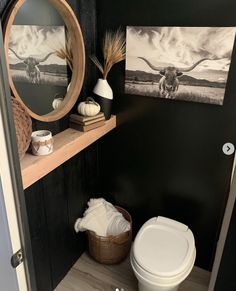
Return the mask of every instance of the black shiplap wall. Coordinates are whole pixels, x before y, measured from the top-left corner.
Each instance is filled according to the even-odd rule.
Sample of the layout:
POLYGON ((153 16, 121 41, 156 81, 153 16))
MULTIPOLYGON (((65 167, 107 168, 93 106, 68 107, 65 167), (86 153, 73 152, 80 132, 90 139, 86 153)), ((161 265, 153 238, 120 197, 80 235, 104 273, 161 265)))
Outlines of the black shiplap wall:
POLYGON ((97 171, 97 143, 91 146, 64 164, 63 166, 59 167, 25 191, 27 207, 31 236, 33 253, 38 291, 49 291, 55 288, 85 249, 85 239, 83 234, 76 235, 73 227, 76 218, 82 216, 88 200, 96 191, 97 171))
MULTIPOLYGON (((197 265, 206 269, 211 269, 225 205, 227 199, 233 158, 224 156, 221 150, 223 144, 228 141, 236 143, 236 86, 235 82, 236 68, 236 51, 234 50, 224 103, 224 107, 205 104, 167 100, 124 94, 124 82, 125 68, 124 63, 116 65, 112 70, 108 79, 114 92, 114 110, 119 116, 119 122, 123 124, 102 141, 101 152, 101 189, 108 199, 127 208, 133 216, 134 229, 136 232, 145 221, 153 216, 162 215, 178 220, 188 225, 195 235, 197 251, 197 265)), ((236 26, 236 20, 235 16, 236 4, 235 0, 201 0, 197 1, 179 0, 143 0, 117 1, 101 0, 97 2, 99 40, 102 38, 106 29, 115 29, 121 26, 124 31, 127 25, 152 26, 236 26)))
MULTIPOLYGON (((66 274, 80 255, 85 249, 85 240, 84 235, 77 235, 74 230, 73 226, 76 218, 82 216, 88 200, 97 191, 98 169, 97 160, 98 144, 95 143, 67 162, 27 189, 25 191, 26 202, 30 229, 37 287, 37 291, 52 291, 66 274)), ((97 78, 97 72, 95 68, 89 60, 89 55, 95 52, 96 46, 96 0, 70 0, 69 3, 77 16, 80 23, 84 39, 86 54, 86 72, 83 87, 80 95, 80 99, 89 96, 97 78)), ((33 120, 33 130, 46 129, 50 129, 54 135, 68 127, 68 115, 59 121, 48 123, 44 123, 33 120)), ((5 12, 3 9, 7 4, 17 2, 15 1, 1 1, 1 12, 5 12)), ((7 13, 3 15, 7 18, 7 13)), ((75 107, 72 112, 76 110, 75 107)))
MULTIPOLYGON (((73 226, 76 218, 82 216, 88 200, 96 190, 97 166, 97 144, 95 143, 75 157, 70 160, 37 183, 25 191, 27 199, 28 208, 30 212, 32 202, 38 194, 41 195, 40 206, 37 213, 29 214, 29 222, 32 217, 39 215, 43 217, 43 227, 39 228, 39 238, 32 238, 33 250, 35 257, 35 268, 37 276, 36 281, 38 284, 38 291, 48 291, 54 289, 85 249, 85 240, 84 235, 76 235, 73 226), (41 251, 41 255, 37 252, 41 251), (48 274, 46 269, 49 269, 48 274), (45 252, 41 250, 44 248, 45 252), (41 243, 38 242, 42 239, 41 243)), ((84 83, 80 98, 85 97, 89 95, 95 83, 96 71, 89 61, 88 56, 95 51, 96 37, 96 17, 95 0, 83 1, 85 0, 77 1, 70 0, 69 3, 78 17, 83 34, 86 52, 86 71, 84 83)), ((35 129, 47 128, 51 128, 54 134, 63 130, 68 127, 68 116, 59 121, 51 124, 35 122, 35 129)), ((30 222, 30 227, 33 234, 35 228, 34 224, 30 222)))

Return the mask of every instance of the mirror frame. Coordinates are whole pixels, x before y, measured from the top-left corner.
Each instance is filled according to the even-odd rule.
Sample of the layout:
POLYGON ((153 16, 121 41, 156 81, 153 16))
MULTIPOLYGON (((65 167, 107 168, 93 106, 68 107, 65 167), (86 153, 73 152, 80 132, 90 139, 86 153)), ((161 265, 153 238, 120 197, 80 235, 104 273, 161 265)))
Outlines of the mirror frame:
POLYGON ((72 45, 73 65, 73 70, 69 89, 60 107, 44 115, 39 115, 32 111, 27 106, 22 100, 17 91, 12 78, 9 66, 8 55, 10 32, 16 15, 21 7, 27 0, 17 0, 17 1, 12 9, 7 22, 4 37, 4 44, 6 59, 8 75, 9 82, 10 86, 13 96, 19 100, 23 105, 32 118, 45 122, 50 122, 55 121, 61 118, 67 114, 72 108, 75 104, 78 98, 81 91, 84 79, 85 71, 85 51, 83 37, 80 26, 76 17, 72 9, 68 3, 64 0, 48 0, 55 8, 61 16, 64 22, 69 34, 71 38, 72 45))

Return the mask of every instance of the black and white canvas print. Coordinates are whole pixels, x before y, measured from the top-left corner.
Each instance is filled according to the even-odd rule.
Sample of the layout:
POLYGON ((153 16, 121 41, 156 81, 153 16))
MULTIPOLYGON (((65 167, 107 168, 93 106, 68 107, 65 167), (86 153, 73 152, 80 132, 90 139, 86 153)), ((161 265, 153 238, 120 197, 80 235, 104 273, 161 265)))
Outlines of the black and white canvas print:
POLYGON ((142 27, 129 26, 127 29, 126 73, 125 88, 126 93, 131 94, 156 97, 215 104, 222 105, 224 100, 225 91, 234 43, 236 28, 231 27, 142 27))
POLYGON ((9 53, 9 63, 12 76, 14 82, 21 82, 39 85, 37 84, 64 86, 68 85, 68 69, 66 60, 57 56, 57 51, 66 47, 66 34, 64 26, 45 26, 23 25, 13 25, 10 32, 9 53))

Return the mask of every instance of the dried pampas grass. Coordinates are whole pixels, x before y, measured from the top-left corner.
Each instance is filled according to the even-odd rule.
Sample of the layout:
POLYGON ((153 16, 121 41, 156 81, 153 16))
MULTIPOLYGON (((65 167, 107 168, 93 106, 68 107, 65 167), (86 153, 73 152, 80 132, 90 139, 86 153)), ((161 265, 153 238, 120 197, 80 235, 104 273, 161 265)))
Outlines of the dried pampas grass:
POLYGON ((110 31, 106 32, 105 35, 103 42, 102 49, 104 62, 103 65, 100 62, 95 55, 94 55, 90 57, 91 59, 103 75, 103 79, 107 79, 107 76, 111 69, 113 65, 125 59, 125 37, 123 32, 119 29, 114 33, 110 31))
POLYGON ((72 72, 73 66, 73 56, 71 47, 72 47, 70 36, 69 38, 67 34, 66 41, 66 46, 61 46, 61 48, 55 50, 55 53, 58 57, 67 61, 67 63, 71 70, 72 72))

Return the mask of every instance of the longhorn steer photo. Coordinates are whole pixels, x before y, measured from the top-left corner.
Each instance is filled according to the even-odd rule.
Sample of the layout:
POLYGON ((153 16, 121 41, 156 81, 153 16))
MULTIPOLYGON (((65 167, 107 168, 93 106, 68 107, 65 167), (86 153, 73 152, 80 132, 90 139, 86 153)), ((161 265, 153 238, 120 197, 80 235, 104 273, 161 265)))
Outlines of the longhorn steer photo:
POLYGON ((183 73, 192 71, 194 68, 204 61, 209 60, 214 60, 216 59, 204 58, 201 59, 191 66, 184 68, 178 68, 174 66, 163 67, 159 67, 154 65, 149 61, 145 58, 141 57, 138 57, 147 63, 150 68, 154 70, 159 72, 159 73, 162 77, 159 82, 159 90, 162 96, 166 98, 174 98, 174 94, 177 90, 178 92, 179 84, 179 79, 177 79, 183 75, 183 73))
POLYGON ((52 52, 48 54, 44 57, 40 59, 31 56, 27 57, 22 57, 17 54, 13 49, 9 48, 10 51, 20 60, 26 65, 25 72, 26 70, 26 74, 30 82, 34 84, 39 84, 40 82, 40 71, 38 67, 39 64, 44 62, 54 53, 52 52))

